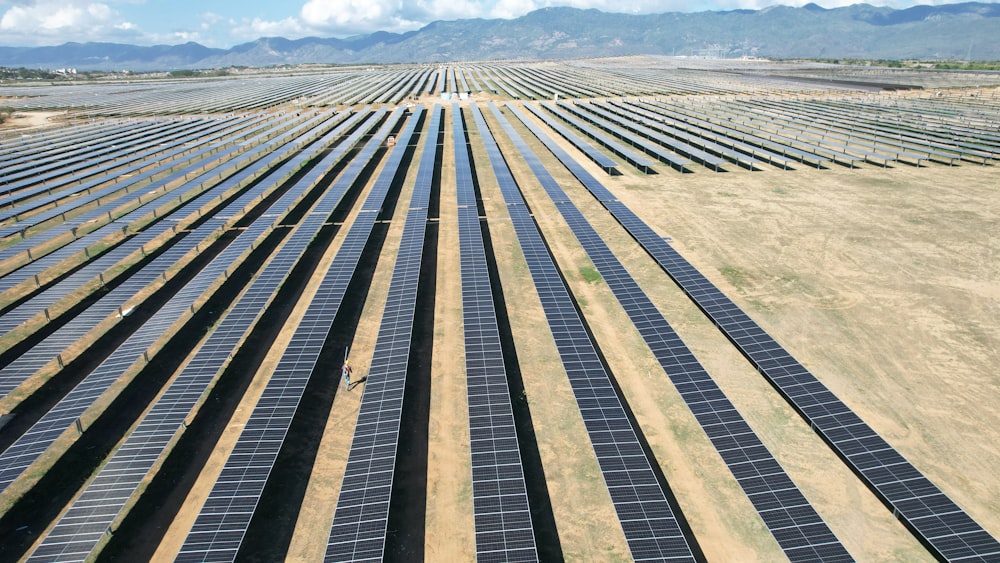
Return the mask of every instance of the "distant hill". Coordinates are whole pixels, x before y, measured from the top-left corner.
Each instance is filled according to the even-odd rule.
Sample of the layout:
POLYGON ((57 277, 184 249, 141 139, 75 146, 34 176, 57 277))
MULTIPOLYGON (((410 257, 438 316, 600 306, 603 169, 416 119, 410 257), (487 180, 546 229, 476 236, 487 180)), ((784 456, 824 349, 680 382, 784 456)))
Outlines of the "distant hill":
POLYGON ((381 32, 345 39, 308 37, 303 39, 263 38, 228 49, 211 49, 195 43, 149 47, 103 43, 71 43, 47 48, 0 47, 0 66, 93 69, 159 70, 310 63, 370 63, 435 62, 494 59, 544 59, 613 56, 640 54, 833 58, 898 59, 902 58, 1000 60, 1000 4, 966 3, 935 6, 918 6, 902 10, 861 4, 827 10, 813 3, 799 8, 778 6, 757 10, 715 11, 645 15, 629 15, 571 8, 545 8, 513 20, 479 19, 434 22, 418 30, 402 34, 381 32))

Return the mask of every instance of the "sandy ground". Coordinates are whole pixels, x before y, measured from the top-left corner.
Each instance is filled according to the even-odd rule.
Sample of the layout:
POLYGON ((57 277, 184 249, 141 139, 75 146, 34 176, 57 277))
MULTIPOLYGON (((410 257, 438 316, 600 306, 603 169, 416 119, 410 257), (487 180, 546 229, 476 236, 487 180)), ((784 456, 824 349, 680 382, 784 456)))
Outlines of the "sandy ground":
POLYGON ((504 293, 507 298, 508 310, 527 398, 529 403, 556 524, 566 560, 627 560, 628 549, 576 403, 516 237, 506 211, 504 201, 492 172, 478 132, 474 132, 475 125, 470 114, 467 121, 485 209, 504 293))
MULTIPOLYGON (((1000 413, 993 407, 1000 402, 1000 259, 1000 203, 995 194, 998 175, 995 166, 913 166, 778 170, 714 172, 701 168, 683 175, 662 165, 659 174, 643 175, 623 164, 621 176, 609 177, 580 156, 587 168, 720 287, 887 440, 995 536, 1000 536, 1000 413)), ((592 264, 523 162, 508 157, 539 225, 700 544, 710 561, 773 561, 783 558, 780 549, 604 283, 587 274, 592 264)), ((767 384, 600 205, 517 124, 525 138, 849 550, 862 561, 931 561, 930 555, 767 384)), ((502 200, 477 133, 471 132, 473 152, 560 542, 568 561, 628 560, 628 550, 502 200)), ((449 111, 446 118, 431 400, 425 557, 432 561, 471 560, 474 554, 456 226, 449 111)), ((289 560, 317 561, 323 553, 361 392, 337 394, 289 552, 289 560)), ((156 557, 170 559, 182 542, 284 345, 278 342, 156 557)), ((403 216, 397 209, 362 318, 352 357, 370 358, 403 216)), ((289 336, 303 309, 301 302, 285 330, 289 336)), ((320 268, 328 263, 344 235, 342 230, 320 268)), ((500 144, 506 155, 511 145, 501 135, 500 144)))
MULTIPOLYGON (((993 534, 1000 532, 1000 487, 994 478, 1000 416, 989 407, 1000 399, 995 371, 1000 331, 995 322, 1000 292, 996 265, 998 210, 992 191, 993 168, 973 165, 819 170, 815 169, 678 173, 642 175, 624 166, 622 176, 609 177, 588 162, 588 168, 741 305, 836 393, 993 534)), ((584 275, 591 263, 523 162, 512 158, 511 166, 621 388, 709 561, 771 561, 783 558, 780 549, 602 280, 584 275)), ((557 178, 850 551, 858 560, 932 560, 923 548, 731 346, 615 221, 521 129, 557 178)), ((502 201, 477 134, 472 132, 473 149, 518 353, 561 544, 567 560, 628 560, 628 551, 502 201)), ((443 176, 428 470, 426 558, 433 561, 470 560, 474 553, 462 353, 451 140, 447 137, 443 176)), ((321 556, 340 482, 359 394, 338 394, 288 557, 313 562, 321 556)), ((391 261, 384 253, 362 326, 375 325, 391 261)), ((210 488, 212 469, 207 467, 202 496, 210 488)))
MULTIPOLYGON (((675 174, 642 177, 629 174, 603 182, 634 210, 674 240, 676 248, 719 285, 875 429, 992 533, 1000 532, 1000 489, 993 470, 1000 459, 997 431, 998 415, 992 407, 1000 397, 1000 383, 996 376, 1000 330, 995 321, 1000 295, 1000 278, 996 264, 998 215, 993 168, 967 165, 951 168, 945 166, 815 170, 675 174)), ((926 558, 923 551, 834 457, 739 359, 712 359, 717 353, 704 346, 727 347, 683 301, 674 313, 669 301, 654 299, 787 470, 853 553, 867 560, 926 558)), ((655 270, 644 285, 652 294, 673 283, 655 270)), ((619 255, 635 252, 626 244, 619 255)))
MULTIPOLYGON (((156 554, 156 560, 172 560, 182 545, 229 454, 269 379, 297 325, 322 279, 322 275, 314 275, 299 300, 279 338, 274 344, 235 414, 173 524, 166 534, 156 554)), ((323 450, 317 458, 318 476, 310 481, 303 512, 306 525, 319 526, 325 517, 327 535, 334 516, 329 504, 335 504, 346 460, 346 456, 362 393, 338 393, 327 428, 320 449, 337 448, 336 456, 328 457, 323 450), (328 504, 326 511, 308 504, 308 499, 315 496, 325 498, 328 504), (311 510, 318 513, 314 516, 310 515, 311 510)), ((366 330, 362 327, 377 326, 381 310, 374 311, 366 304, 352 352, 352 357, 370 357, 374 347, 375 329, 366 330)), ((334 238, 315 272, 327 272, 348 231, 343 228, 334 238)), ((316 539, 304 545, 295 540, 290 547, 290 553, 319 553, 320 559, 325 548, 325 536, 321 547, 316 539)), ((388 278, 380 279, 385 265, 381 259, 369 297, 381 295, 382 303, 388 286, 388 278)), ((345 225, 349 226, 356 216, 361 205, 356 205, 348 217, 345 225)), ((362 193, 359 201, 363 201, 371 189, 369 184, 362 193)), ((376 304, 381 303, 377 298, 368 300, 376 304)), ((387 242, 384 248, 396 248, 387 242)), ((300 514, 299 523, 304 520, 300 514)))
POLYGON ((34 111, 28 112, 16 111, 13 115, 0 125, 0 132, 11 130, 26 130, 39 128, 54 125, 57 118, 66 114, 64 111, 34 111))
MULTIPOLYGON (((469 561, 475 557, 470 441, 469 434, 467 388, 465 382, 464 334, 462 324, 461 280, 460 274, 454 158, 455 144, 451 134, 446 134, 442 153, 443 171, 441 180, 437 275, 437 298, 435 302, 435 328, 433 346, 431 400, 428 452, 427 500, 425 557, 433 561, 469 561)), ((444 130, 450 132, 454 117, 451 111, 445 111, 444 130)))

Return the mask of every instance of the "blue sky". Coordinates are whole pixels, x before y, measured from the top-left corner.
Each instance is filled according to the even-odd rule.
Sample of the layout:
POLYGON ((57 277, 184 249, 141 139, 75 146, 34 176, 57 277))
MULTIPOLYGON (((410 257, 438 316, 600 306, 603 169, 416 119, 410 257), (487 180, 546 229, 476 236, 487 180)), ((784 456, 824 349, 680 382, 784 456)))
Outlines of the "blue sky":
MULTIPOLYGON (((406 2, 398 0, 169 0, 0 0, 0 45, 11 46, 57 45, 69 41, 106 41, 139 44, 176 44, 193 41, 212 47, 227 47, 265 36, 296 38, 308 36, 343 37, 380 30, 400 32, 416 29, 432 21, 475 17, 492 18, 513 18, 542 7, 557 5, 630 13, 718 10, 765 7, 772 4, 803 5, 810 0, 697 0, 693 2, 682 0, 420 0, 406 2)), ((867 0, 872 4, 903 8, 918 4, 942 4, 950 0, 867 0)), ((851 4, 862 0, 818 0, 818 4, 828 8, 851 4)))

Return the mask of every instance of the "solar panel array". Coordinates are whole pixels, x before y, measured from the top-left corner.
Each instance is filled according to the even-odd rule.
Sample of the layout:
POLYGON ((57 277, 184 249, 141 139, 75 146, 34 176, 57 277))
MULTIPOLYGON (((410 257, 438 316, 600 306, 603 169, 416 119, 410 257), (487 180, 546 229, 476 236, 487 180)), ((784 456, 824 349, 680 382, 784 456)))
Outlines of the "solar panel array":
MULTIPOLYGON (((386 193, 370 193, 318 288, 269 380, 177 556, 177 561, 232 561, 236 555, 306 385, 325 342, 373 227, 386 193)), ((402 115, 403 109, 396 109, 340 177, 352 184, 383 143, 402 115)), ((412 132, 415 120, 406 125, 407 131, 401 137, 412 132)), ((395 170, 383 169, 383 173, 395 174, 395 170)))
MULTIPOLYGON (((162 204, 161 197, 173 194, 186 188, 189 196, 197 190, 190 189, 194 184, 180 184, 169 190, 169 184, 188 177, 200 168, 211 168, 223 163, 234 153, 239 153, 243 147, 235 144, 225 151, 218 151, 225 144, 232 144, 231 140, 209 145, 190 155, 194 159, 205 154, 209 155, 163 177, 163 173, 178 167, 176 163, 172 162, 155 167, 129 179, 133 193, 114 200, 91 211, 85 211, 60 225, 48 229, 41 235, 31 237, 18 246, 32 248, 71 232, 90 221, 103 220, 119 214, 115 211, 139 201, 138 208, 120 217, 109 227, 100 229, 46 257, 43 261, 36 261, 3 276, 0 280, 0 290, 9 289, 44 272, 62 258, 77 253, 92 242, 119 230, 127 230, 130 217, 157 215, 151 210, 162 204), (139 191, 137 183, 141 177, 149 181, 139 191)), ((64 280, 60 282, 61 289, 51 288, 46 290, 48 297, 40 299, 35 295, 14 320, 7 311, 0 321, 0 330, 5 332, 51 305, 106 269, 94 269, 93 260, 79 272, 73 274, 75 281, 64 280), (78 276, 88 270, 95 272, 88 277, 78 276)), ((164 221, 162 215, 154 219, 153 224, 144 227, 143 236, 151 239, 173 227, 171 221, 164 221)), ((249 130, 234 130, 229 132, 248 135, 266 126, 260 125, 249 130)), ((189 201, 180 207, 193 207, 193 201, 189 201)), ((250 140, 245 144, 254 144, 255 140, 250 140)), ((106 254, 116 253, 117 249, 106 254)), ((118 254, 123 257, 128 254, 118 254)))
POLYGON ((50 162, 41 162, 35 167, 6 175, 4 179, 5 202, 14 203, 27 196, 47 192, 44 187, 39 190, 24 190, 28 188, 54 178, 62 177, 71 172, 78 172, 71 180, 77 181, 115 166, 117 159, 131 160, 130 154, 136 151, 136 148, 148 146, 147 139, 159 140, 179 126, 185 128, 192 127, 193 121, 162 121, 158 120, 142 124, 139 130, 133 131, 118 139, 102 139, 94 146, 81 150, 72 149, 64 152, 59 158, 42 159, 50 162))
MULTIPOLYGON (((84 560, 90 555, 160 458, 197 403, 237 350, 246 334, 251 330, 307 247, 342 199, 349 186, 341 183, 326 192, 220 321, 199 349, 111 458, 40 544, 29 560, 84 560)), ((312 187, 380 120, 382 113, 375 112, 348 138, 342 142, 299 180, 299 185, 312 187)), ((319 142, 322 147, 368 113, 360 112, 319 142)))
MULTIPOLYGON (((176 175, 171 175, 170 180, 184 178, 186 182, 177 189, 186 189, 189 198, 192 187, 216 185, 223 170, 232 170, 233 161, 226 161, 231 154, 242 154, 242 159, 235 161, 236 167, 243 167, 266 154, 275 147, 274 138, 280 131, 286 131, 282 137, 287 138, 288 129, 300 130, 308 124, 314 125, 318 115, 310 118, 284 119, 262 122, 243 134, 249 136, 239 145, 215 155, 210 165, 189 167, 176 175), (195 176, 188 181, 189 173, 195 176), (225 164, 224 168, 217 167, 225 164)), ((0 251, 0 261, 26 255, 29 262, 39 260, 38 248, 68 233, 86 230, 91 225, 114 220, 121 223, 118 228, 126 226, 128 218, 146 215, 150 211, 140 208, 116 218, 108 213, 118 208, 109 208, 103 206, 98 210, 85 211, 59 225, 52 226, 37 234, 33 234, 0 251)), ((97 241, 91 233, 44 257, 49 261, 60 256, 60 260, 68 256, 65 251, 80 252, 84 243, 88 246, 97 241)), ((0 282, 0 288, 6 289, 13 286, 8 281, 8 274, 0 282)), ((230 143, 225 140, 209 147, 210 150, 217 150, 230 143)), ((41 271, 33 264, 16 271, 19 275, 34 265, 34 274, 41 271)), ((157 189, 151 186, 146 192, 157 189)), ((147 204, 156 198, 150 197, 147 204)), ((22 275, 21 280, 28 279, 22 275)))
MULTIPOLYGON (((719 167, 727 162, 724 159, 683 141, 678 140, 649 126, 637 124, 629 120, 617 116, 607 111, 596 102, 582 102, 572 106, 576 114, 597 124, 606 130, 611 131, 643 146, 647 152, 652 152, 662 159, 666 160, 676 167, 682 167, 688 163, 678 159, 676 153, 691 159, 715 171, 723 170, 719 167), (665 148, 673 152, 664 152, 661 147, 665 148), (575 108, 584 108, 585 113, 575 108)), ((571 107, 567 104, 560 104, 565 109, 571 107)))
MULTIPOLYGON (((264 215, 260 216, 190 280, 157 311, 65 396, 0 455, 0 487, 5 488, 27 470, 30 466, 59 436, 73 425, 132 365, 149 359, 151 348, 189 309, 193 309, 196 301, 221 278, 251 249, 253 244, 274 227, 278 220, 275 216, 264 215)), ((284 194, 282 198, 267 205, 279 207, 281 214, 287 213, 309 186, 299 184, 284 194)), ((239 197, 226 207, 231 210, 241 209, 259 197, 266 184, 262 184, 239 197)), ((212 220, 202 227, 209 232, 214 232, 220 220, 212 220)), ((315 147, 313 155, 323 149, 326 145, 315 147)), ((296 166, 293 158, 286 166, 296 166)), ((308 151, 299 156, 309 155, 308 151)))
POLYGON ((164 151, 162 146, 132 156, 136 163, 125 167, 117 166, 100 176, 86 182, 80 181, 70 189, 52 193, 48 197, 35 198, 0 215, 0 220, 31 213, 29 217, 0 229, 0 237, 6 237, 59 217, 78 209, 85 209, 87 205, 94 203, 98 206, 63 224, 77 226, 131 204, 142 203, 144 195, 147 202, 155 198, 151 192, 181 178, 197 168, 196 162, 200 165, 212 160, 218 161, 222 155, 214 154, 222 144, 231 145, 225 156, 235 152, 241 146, 235 143, 239 135, 245 134, 250 120, 240 120, 233 123, 219 123, 190 133, 173 141, 170 146, 179 148, 164 151), (193 152, 190 145, 196 141, 201 148, 193 152), (164 178, 164 172, 176 171, 164 178), (151 167, 150 161, 162 163, 151 167))
POLYGON ((514 228, 576 399, 633 558, 637 560, 694 560, 693 552, 661 487, 631 423, 588 334, 571 296, 560 274, 478 107, 473 104, 472 112, 511 217, 514 228))
MULTIPOLYGON (((602 167, 616 154, 645 172, 654 163, 624 145, 632 142, 686 173, 735 161, 745 168, 867 166, 966 166, 955 178, 1000 160, 1000 99, 969 90, 880 94, 814 86, 817 80, 836 80, 839 72, 738 62, 688 61, 684 69, 649 60, 624 60, 282 69, 283 76, 242 75, 223 80, 0 85, 0 94, 21 109, 70 109, 43 129, 0 132, 0 344, 0 410, 22 421, 0 426, 0 476, 0 558, 76 561, 106 558, 105 545, 133 560, 154 546, 138 547, 129 529, 148 535, 172 516, 129 513, 151 478, 160 494, 158 469, 209 391, 275 298, 301 257, 322 254, 317 233, 337 231, 329 222, 347 212, 341 200, 379 172, 400 177, 404 163, 373 162, 385 139, 355 147, 383 122, 387 111, 337 114, 316 107, 400 102, 406 97, 486 88, 515 99, 592 99, 570 105, 519 103, 485 117, 474 106, 472 136, 481 134, 526 261, 633 558, 700 557, 660 471, 554 261, 563 247, 549 251, 510 170, 532 170, 782 549, 791 560, 849 560, 848 553, 575 205, 503 116, 517 115, 656 260, 765 378, 927 549, 938 560, 1000 561, 1000 542, 966 513, 587 171, 600 175, 569 143, 602 167), (105 406, 124 389, 147 387, 145 364, 168 338, 189 341, 192 311, 267 237, 269 254, 244 287, 222 286, 232 302, 183 362, 133 425, 124 422, 97 438, 85 421, 112 416, 105 406), (69 467, 75 428, 91 438, 118 445, 107 458, 69 467), (91 478, 85 486, 52 482, 50 468, 91 478), (106 350, 79 351, 118 322, 106 350), (159 283, 181 267, 187 283, 159 283), (121 322, 133 306, 150 319, 121 322), (492 136, 488 127, 500 123, 510 139, 492 136), (139 119, 92 119, 96 115, 141 115, 139 119)), ((419 516, 394 503, 407 495, 394 467, 409 471, 410 457, 395 459, 410 413, 401 409, 416 291, 430 186, 450 135, 456 142, 457 221, 439 226, 458 229, 472 488, 428 472, 427 542, 452 523, 437 517, 441 502, 463 502, 473 511, 455 537, 475 533, 475 556, 482 561, 538 560, 534 532, 558 534, 571 558, 590 518, 544 513, 533 523, 528 497, 520 453, 531 453, 532 441, 518 443, 493 297, 504 288, 491 286, 474 178, 487 175, 485 162, 472 162, 461 110, 454 105, 452 132, 438 130, 448 119, 435 106, 407 219, 331 530, 305 525, 311 547, 326 539, 330 560, 390 557, 387 523, 419 516)), ((289 347, 185 546, 180 560, 241 559, 240 545, 309 378, 352 276, 383 206, 365 201, 330 271, 314 274, 323 285, 301 324, 291 322, 295 349, 289 347)), ((979 72, 908 74, 877 68, 858 80, 909 81, 931 86, 999 83, 979 72)), ((743 548, 774 550, 757 523, 743 548)), ((412 141, 404 140, 388 160, 415 153, 412 141)), ((377 135, 403 128, 396 113, 377 135)), ((448 540, 467 560, 473 547, 448 540)), ((894 531, 886 541, 915 549, 894 531)), ((301 549, 298 527, 287 557, 301 549)), ((194 463, 184 468, 190 478, 202 468, 194 463)), ((430 433, 440 412, 431 404, 430 433)), ((317 465, 311 477, 328 478, 317 465)))
MULTIPOLYGON (((626 142, 632 146, 669 164, 676 169, 683 172, 690 166, 691 162, 658 142, 658 138, 652 140, 635 132, 628 130, 620 124, 593 113, 580 109, 585 106, 578 104, 568 104, 561 102, 554 106, 569 114, 592 124, 606 132, 626 142)), ((716 168, 722 161, 709 156, 707 164, 716 168)), ((655 133, 651 133, 653 137, 657 137, 655 133)))
POLYGON ((617 169, 617 163, 600 151, 582 139, 570 130, 557 122, 548 115, 540 111, 531 104, 525 104, 525 107, 541 119, 550 127, 571 143, 576 147, 605 171, 610 174, 617 169))
MULTIPOLYGON (((237 159, 225 161, 221 167, 208 168, 186 182, 183 193, 177 197, 179 202, 185 198, 194 198, 208 190, 218 196, 233 188, 244 186, 253 179, 269 171, 292 151, 313 140, 333 123, 325 123, 328 116, 318 114, 308 118, 294 119, 291 123, 282 122, 264 131, 249 141, 258 144, 237 159)), ((108 224, 40 258, 32 253, 31 249, 55 239, 85 224, 88 229, 92 222, 113 220, 106 210, 96 215, 86 213, 75 219, 31 237, 0 251, 0 260, 13 257, 23 253, 33 262, 0 279, 0 289, 8 289, 47 270, 67 258, 82 252, 114 233, 127 230, 130 224, 150 214, 150 210, 143 206, 119 217, 108 224)), ((184 206, 193 212, 210 200, 199 197, 201 203, 196 206, 189 199, 184 206)))
MULTIPOLYGON (((643 172, 649 173, 654 163, 641 154, 619 143, 609 136, 592 127, 582 120, 562 110, 553 103, 542 103, 542 107, 583 133, 593 139, 643 172)), ((530 110, 535 111, 534 107, 530 104, 525 104, 530 110)), ((534 112, 540 116, 544 115, 541 112, 534 112)))
POLYGON ((1000 557, 1000 543, 987 532, 878 434, 714 285, 673 249, 647 227, 620 202, 608 202, 606 206, 647 249, 675 281, 802 416, 811 426, 893 511, 935 555, 948 560, 958 560, 978 557, 987 560, 1000 557))
MULTIPOLYGON (((432 185, 442 108, 435 106, 431 115, 424 147, 399 246, 372 358, 367 371, 366 381, 325 554, 325 561, 380 560, 383 555, 403 404, 403 399, 426 227, 427 211, 432 185)), ((404 155, 412 129, 424 109, 418 108, 410 119, 410 127, 401 135, 386 168, 395 171, 404 155)), ((381 174, 372 192, 386 193, 394 179, 394 174, 381 174)))
POLYGON ((538 560, 529 506, 495 308, 466 137, 465 125, 458 105, 452 105, 452 137, 455 142, 455 160, 458 215, 458 224, 467 392, 471 445, 473 509, 476 534, 476 552, 478 561, 534 561, 538 560))
MULTIPOLYGON (((120 310, 141 290, 161 277, 186 254, 212 239, 218 230, 224 227, 230 217, 240 213, 275 185, 277 181, 273 183, 262 183, 242 194, 217 213, 110 292, 5 367, 0 372, 0 394, 6 395, 32 375, 57 358, 62 362, 62 354, 73 344, 109 316, 120 310)), ((285 146, 278 140, 272 154, 226 179, 215 188, 220 195, 229 189, 280 162, 296 149, 298 144, 313 139, 340 119, 327 117, 327 119, 316 118, 313 130, 299 139, 295 146, 285 146)), ((295 135, 294 129, 285 135, 295 135)))
POLYGON ((33 296, 27 301, 3 313, 0 317, 0 336, 8 333, 33 317, 44 312, 51 306, 94 278, 99 278, 113 266, 144 247, 148 243, 164 233, 154 228, 130 237, 117 246, 74 272, 54 285, 33 296))
MULTIPOLYGON (((628 272, 528 146, 492 104, 494 113, 592 261, 706 433, 790 561, 851 561, 850 555, 780 465, 628 272)), ((561 161, 579 165, 538 127, 514 108, 507 106, 561 161)))
POLYGON ((595 180, 582 181, 591 192, 653 257, 676 283, 736 346, 813 428, 933 554, 945 560, 988 559, 1000 557, 1000 543, 901 455, 733 302, 643 221, 595 180))

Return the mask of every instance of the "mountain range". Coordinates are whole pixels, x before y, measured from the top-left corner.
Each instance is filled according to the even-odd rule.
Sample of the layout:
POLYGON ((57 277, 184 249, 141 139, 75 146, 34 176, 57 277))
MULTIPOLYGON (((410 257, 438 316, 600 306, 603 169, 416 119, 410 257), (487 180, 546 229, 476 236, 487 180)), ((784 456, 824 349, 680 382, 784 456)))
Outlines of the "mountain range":
POLYGON ((672 12, 648 15, 632 15, 562 7, 541 9, 515 19, 472 19, 433 22, 416 31, 401 33, 378 32, 344 39, 310 37, 293 40, 277 37, 263 38, 227 49, 210 48, 191 42, 179 45, 140 46, 108 43, 74 43, 45 47, 0 47, 0 67, 75 68, 82 70, 163 70, 315 63, 353 64, 366 63, 420 63, 501 59, 566 59, 644 54, 661 55, 792 58, 947 59, 1000 60, 1000 4, 972 2, 898 9, 859 4, 829 10, 812 3, 801 7, 774 6, 758 10, 709 11, 693 13, 672 12))

